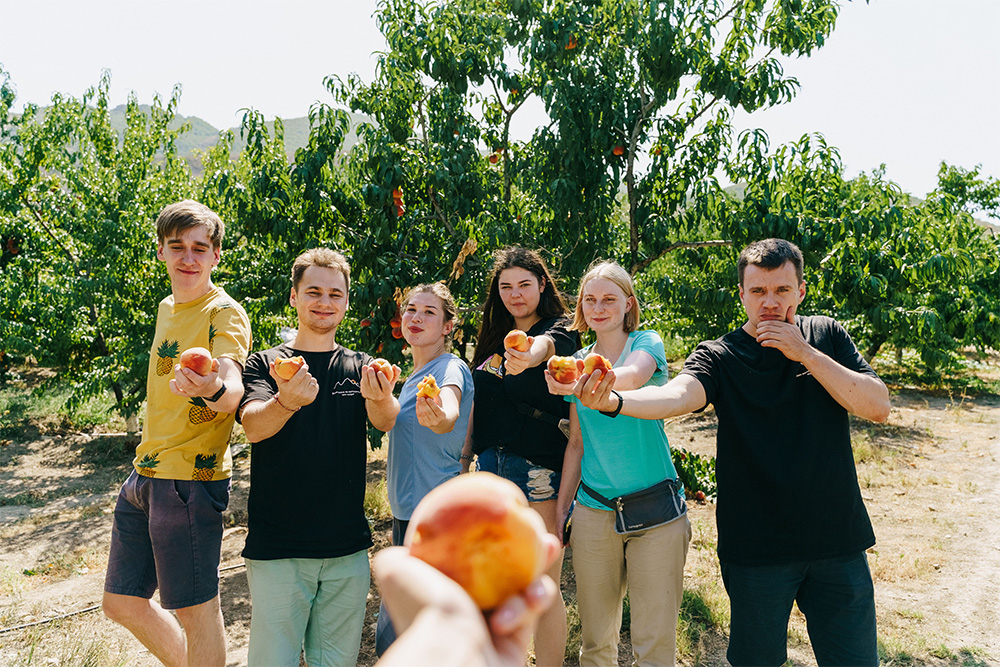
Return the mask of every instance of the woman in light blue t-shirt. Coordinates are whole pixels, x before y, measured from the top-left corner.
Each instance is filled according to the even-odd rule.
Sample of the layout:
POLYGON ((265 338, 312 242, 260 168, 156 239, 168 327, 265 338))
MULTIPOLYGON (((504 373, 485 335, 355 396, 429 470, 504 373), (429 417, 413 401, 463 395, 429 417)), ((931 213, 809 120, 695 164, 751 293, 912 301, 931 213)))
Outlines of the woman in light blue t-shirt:
MULTIPOLYGON (((640 531, 620 534, 615 531, 615 513, 579 486, 580 481, 609 500, 677 478, 662 421, 603 414, 583 406, 573 394, 576 383, 560 384, 545 372, 551 393, 566 395, 571 402, 570 431, 557 512, 564 522, 574 502, 571 539, 582 639, 580 662, 582 666, 616 664, 624 595, 629 592, 631 616, 631 637, 636 664, 674 665, 676 649, 675 635, 683 588, 683 570, 691 534, 686 514, 668 523, 640 531)), ((581 282, 573 330, 595 332, 596 342, 576 353, 580 360, 593 351, 612 361, 616 389, 634 389, 650 384, 665 384, 669 376, 662 339, 655 331, 637 331, 641 313, 630 275, 616 263, 605 262, 592 266, 581 282)), ((683 508, 683 488, 678 503, 683 508)))
MULTIPOLYGON (((411 348, 414 370, 402 386, 399 398, 400 410, 393 428, 389 433, 387 468, 387 494, 393 516, 392 543, 401 546, 411 516, 418 502, 432 489, 461 472, 461 456, 472 408, 474 391, 471 373, 466 363, 447 351, 457 312, 452 295, 443 283, 418 285, 407 293, 401 307, 401 331, 411 348), (417 397, 418 385, 428 375, 432 375, 441 391, 437 398, 417 397)), ((383 606, 379 615, 376 636, 376 649, 379 655, 390 645, 395 636, 383 606)))

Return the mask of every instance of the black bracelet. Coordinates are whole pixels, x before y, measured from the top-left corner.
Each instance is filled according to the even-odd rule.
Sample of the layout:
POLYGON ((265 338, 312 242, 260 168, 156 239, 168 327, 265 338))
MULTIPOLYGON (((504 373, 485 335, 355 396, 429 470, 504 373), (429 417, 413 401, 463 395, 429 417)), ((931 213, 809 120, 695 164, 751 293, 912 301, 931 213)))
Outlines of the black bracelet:
POLYGON ((221 388, 210 397, 205 398, 205 400, 211 402, 215 402, 222 398, 222 396, 227 392, 227 386, 223 383, 221 388))
POLYGON ((618 404, 615 410, 611 411, 600 411, 600 414, 613 418, 618 416, 622 409, 624 402, 622 395, 617 391, 612 389, 611 391, 618 399, 618 404))

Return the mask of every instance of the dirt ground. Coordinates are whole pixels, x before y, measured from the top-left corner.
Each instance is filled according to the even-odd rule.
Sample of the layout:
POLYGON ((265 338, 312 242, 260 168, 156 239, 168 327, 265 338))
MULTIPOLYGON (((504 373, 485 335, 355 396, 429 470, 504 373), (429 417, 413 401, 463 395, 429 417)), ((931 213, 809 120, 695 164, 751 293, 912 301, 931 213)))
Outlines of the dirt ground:
MULTIPOLYGON (((885 653, 884 664, 953 665, 1000 665, 1000 441, 1000 398, 944 396, 897 388, 893 393, 893 411, 887 426, 856 422, 854 432, 859 478, 879 543, 868 553, 876 585, 880 641, 885 653)), ((120 436, 71 433, 35 424, 16 437, 0 441, 0 665, 153 665, 158 663, 123 629, 104 618, 99 609, 114 497, 129 468, 131 446, 120 436)), ((223 548, 221 593, 228 634, 230 665, 245 665, 251 602, 239 553, 244 542, 249 462, 244 456, 238 459, 223 548)), ((692 503, 691 519, 696 533, 686 567, 693 583, 712 586, 717 566, 714 556, 714 506, 692 503)), ((711 414, 678 419, 667 426, 672 445, 711 455, 714 448, 715 418, 711 414)), ((795 613, 790 631, 789 662, 796 665, 815 665, 801 614, 795 613)), ((708 632, 686 665, 724 665, 725 636, 708 632)), ((359 665, 373 665, 374 612, 378 609, 378 591, 372 586, 359 665)), ((389 524, 375 525, 376 550, 388 544, 389 524)), ((567 564, 564 581, 568 596, 574 592, 571 568, 567 564)), ((370 480, 384 474, 382 461, 371 462, 370 480)), ((630 664, 627 634, 623 636, 621 664, 630 664)), ((774 503, 795 502, 794 498, 774 497, 774 503)))

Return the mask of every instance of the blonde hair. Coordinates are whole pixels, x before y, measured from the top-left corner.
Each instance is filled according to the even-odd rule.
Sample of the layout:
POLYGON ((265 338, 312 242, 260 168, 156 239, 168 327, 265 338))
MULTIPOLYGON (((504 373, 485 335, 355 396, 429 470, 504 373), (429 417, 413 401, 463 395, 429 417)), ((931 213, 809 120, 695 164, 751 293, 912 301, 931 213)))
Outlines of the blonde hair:
POLYGON ((641 319, 641 309, 634 288, 633 280, 627 271, 617 263, 610 261, 600 261, 590 267, 580 282, 579 291, 571 330, 583 332, 590 330, 583 313, 583 303, 584 291, 588 283, 595 279, 608 279, 622 290, 627 300, 631 298, 633 302, 633 307, 625 312, 623 324, 623 329, 627 334, 637 330, 641 319))

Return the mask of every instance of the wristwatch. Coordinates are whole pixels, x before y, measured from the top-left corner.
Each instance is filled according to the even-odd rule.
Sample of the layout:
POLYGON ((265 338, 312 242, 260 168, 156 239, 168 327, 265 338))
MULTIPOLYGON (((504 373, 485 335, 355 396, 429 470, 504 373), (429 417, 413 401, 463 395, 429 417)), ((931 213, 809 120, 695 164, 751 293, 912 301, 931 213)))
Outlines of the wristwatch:
POLYGON ((600 414, 613 418, 618 416, 622 409, 624 401, 622 395, 618 392, 612 388, 611 393, 614 394, 618 399, 618 404, 615 410, 611 411, 600 411, 600 414))
POLYGON ((226 392, 227 388, 224 382, 223 383, 219 390, 209 397, 206 397, 204 400, 211 402, 215 402, 219 400, 226 392))

